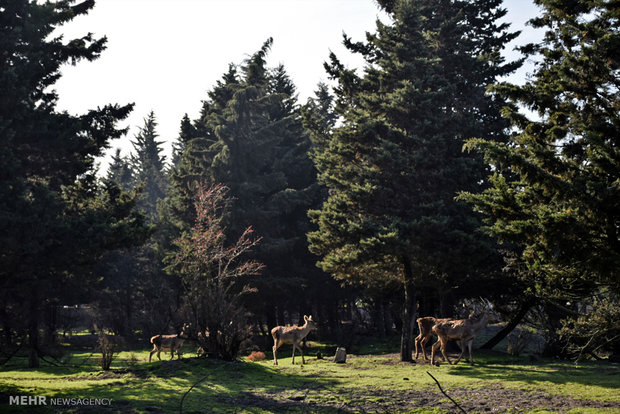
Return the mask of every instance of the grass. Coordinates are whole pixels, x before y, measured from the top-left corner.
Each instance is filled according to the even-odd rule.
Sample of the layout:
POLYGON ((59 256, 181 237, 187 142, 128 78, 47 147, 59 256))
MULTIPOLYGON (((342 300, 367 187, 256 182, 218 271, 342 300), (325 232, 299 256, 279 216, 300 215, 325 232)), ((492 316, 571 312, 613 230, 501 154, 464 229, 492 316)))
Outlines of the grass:
MULTIPOLYGON (((346 364, 335 364, 328 359, 306 358, 307 365, 291 365, 290 350, 283 347, 279 355, 279 366, 274 366, 271 360, 252 362, 243 361, 231 362, 185 357, 181 360, 148 363, 148 351, 122 352, 114 361, 110 372, 99 371, 96 353, 71 351, 71 366, 44 366, 37 370, 24 368, 25 360, 13 362, 0 371, 0 413, 7 409, 17 413, 46 412, 114 412, 157 413, 178 412, 181 398, 195 384, 194 388, 184 397, 183 413, 214 412, 373 412, 441 413, 452 408, 451 403, 440 393, 427 371, 434 375, 447 393, 469 408, 468 412, 485 411, 485 405, 495 407, 502 403, 510 405, 511 401, 499 401, 503 394, 521 399, 529 404, 525 411, 503 411, 538 413, 568 412, 572 414, 620 413, 620 368, 614 365, 592 362, 576 365, 570 362, 546 361, 532 363, 526 358, 517 358, 498 353, 476 354, 476 364, 442 365, 436 368, 421 362, 415 364, 399 362, 397 355, 384 355, 387 346, 362 346, 363 355, 349 356, 346 364), (17 407, 8 405, 9 395, 26 395, 75 398, 111 398, 111 407, 98 407, 93 411, 78 407, 17 407), (531 395, 556 395, 559 401, 575 402, 558 411, 551 404, 531 404, 531 395)), ((329 347, 310 342, 308 356, 321 346, 323 355, 331 355, 329 347)))

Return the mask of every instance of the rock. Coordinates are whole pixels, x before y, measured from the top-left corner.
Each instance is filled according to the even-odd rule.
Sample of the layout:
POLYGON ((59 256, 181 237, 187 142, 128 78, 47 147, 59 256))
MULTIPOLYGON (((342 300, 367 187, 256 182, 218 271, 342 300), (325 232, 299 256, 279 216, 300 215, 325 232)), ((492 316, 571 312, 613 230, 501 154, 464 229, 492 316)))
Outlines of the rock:
POLYGON ((346 349, 341 347, 339 347, 338 349, 337 347, 336 353, 334 358, 334 362, 339 363, 345 363, 346 361, 346 349))

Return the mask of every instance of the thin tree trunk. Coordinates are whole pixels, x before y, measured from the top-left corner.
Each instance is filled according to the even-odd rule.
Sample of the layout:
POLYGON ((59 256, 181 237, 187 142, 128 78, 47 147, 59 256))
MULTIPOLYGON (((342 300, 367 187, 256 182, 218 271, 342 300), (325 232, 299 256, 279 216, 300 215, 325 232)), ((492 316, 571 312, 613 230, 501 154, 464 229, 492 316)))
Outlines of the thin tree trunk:
POLYGON ((415 323, 416 311, 416 294, 415 285, 413 279, 413 271, 409 257, 403 257, 404 273, 404 302, 402 328, 400 358, 402 362, 411 362, 413 349, 412 345, 413 331, 413 324, 415 323))
POLYGON ((36 286, 32 291, 30 298, 29 333, 29 344, 30 348, 29 357, 29 368, 37 368, 40 366, 39 359, 39 328, 38 295, 36 286))
POLYGON ((503 329, 501 330, 493 337, 480 347, 482 349, 491 349, 512 332, 516 327, 522 320, 530 309, 538 300, 534 297, 528 297, 520 306, 517 312, 503 329))
POLYGON ((385 316, 384 303, 382 298, 380 298, 375 300, 374 305, 374 322, 379 338, 386 338, 385 320, 385 316))

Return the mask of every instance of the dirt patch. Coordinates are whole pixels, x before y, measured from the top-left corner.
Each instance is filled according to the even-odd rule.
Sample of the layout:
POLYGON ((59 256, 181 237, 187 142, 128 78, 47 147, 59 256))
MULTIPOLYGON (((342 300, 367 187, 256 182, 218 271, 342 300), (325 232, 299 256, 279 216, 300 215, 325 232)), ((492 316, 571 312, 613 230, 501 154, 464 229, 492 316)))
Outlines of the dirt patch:
MULTIPOLYGON (((549 409, 555 412, 563 413, 576 408, 620 408, 620 403, 585 400, 576 400, 568 397, 552 395, 546 393, 507 388, 500 385, 494 385, 479 389, 456 388, 446 391, 448 395, 458 403, 467 413, 504 412, 521 412, 539 408, 549 409)), ((454 413, 460 412, 439 390, 415 390, 403 391, 381 390, 368 390, 358 396, 360 403, 353 402, 353 409, 367 412, 388 411, 406 411, 421 407, 429 408, 434 407, 454 413), (370 396, 384 400, 379 402, 363 403, 370 396)))
MULTIPOLYGON (((363 390, 337 389, 320 387, 321 389, 291 390, 261 394, 249 392, 237 397, 221 396, 217 398, 218 402, 246 408, 256 408, 277 412, 360 412, 365 413, 406 412, 419 408, 438 408, 447 413, 462 413, 438 389, 406 390, 367 389, 363 390)), ((467 413, 518 413, 536 409, 548 409, 558 413, 564 413, 576 408, 616 408, 620 410, 620 402, 606 402, 587 400, 578 400, 563 396, 557 396, 541 392, 507 388, 500 385, 493 385, 478 389, 458 388, 447 390, 447 394, 456 401, 467 413)))
MULTIPOLYGON (((74 376, 64 377, 68 381, 93 381, 115 379, 126 379, 130 371, 124 370, 120 370, 116 371, 107 371, 101 372, 95 375, 74 376)), ((133 374, 130 375, 133 376, 133 374)))

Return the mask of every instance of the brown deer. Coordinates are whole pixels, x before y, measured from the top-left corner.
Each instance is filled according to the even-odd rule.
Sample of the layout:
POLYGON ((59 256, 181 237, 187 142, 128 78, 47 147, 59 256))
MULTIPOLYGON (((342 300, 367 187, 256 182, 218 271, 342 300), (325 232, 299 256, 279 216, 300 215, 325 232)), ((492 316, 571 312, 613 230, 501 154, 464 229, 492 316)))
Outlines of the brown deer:
POLYGON ((174 357, 174 353, 177 352, 177 358, 180 359, 182 353, 181 348, 185 340, 185 331, 190 327, 185 323, 180 333, 175 335, 161 335, 161 334, 153 336, 150 340, 154 347, 149 356, 149 361, 151 363, 152 355, 157 352, 157 357, 161 362, 160 354, 162 350, 169 350, 171 354, 171 361, 174 357))
POLYGON ((490 316, 489 312, 484 312, 480 317, 476 318, 472 315, 468 319, 454 320, 450 320, 438 323, 432 327, 433 334, 437 336, 439 340, 432 346, 431 364, 435 366, 435 355, 438 348, 441 347, 441 351, 444 358, 451 364, 452 363, 446 353, 446 347, 449 340, 459 341, 459 345, 461 349, 461 353, 455 363, 458 364, 465 352, 466 346, 469 351, 469 358, 471 363, 474 364, 472 349, 473 341, 478 332, 486 326, 489 320, 490 316))
POLYGON ((415 339, 415 359, 417 359, 419 355, 421 349, 425 360, 428 360, 428 358, 425 347, 427 342, 433 337, 432 327, 440 322, 445 322, 451 320, 448 318, 422 317, 416 320, 419 328, 419 335, 415 339))
POLYGON ((312 318, 312 316, 304 316, 305 323, 302 327, 296 326, 276 326, 271 331, 274 341, 273 350, 274 360, 274 364, 278 366, 277 355, 277 350, 282 344, 289 343, 293 345, 292 363, 294 364, 295 353, 295 349, 298 348, 302 357, 302 365, 305 364, 303 353, 300 344, 303 339, 308 335, 311 330, 317 327, 316 323, 312 318))

